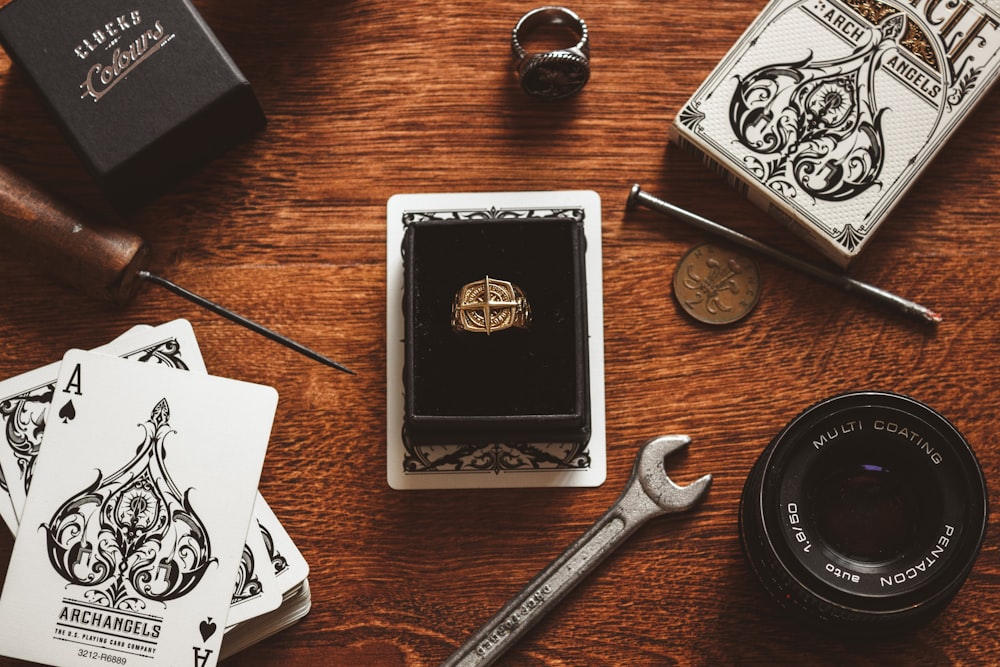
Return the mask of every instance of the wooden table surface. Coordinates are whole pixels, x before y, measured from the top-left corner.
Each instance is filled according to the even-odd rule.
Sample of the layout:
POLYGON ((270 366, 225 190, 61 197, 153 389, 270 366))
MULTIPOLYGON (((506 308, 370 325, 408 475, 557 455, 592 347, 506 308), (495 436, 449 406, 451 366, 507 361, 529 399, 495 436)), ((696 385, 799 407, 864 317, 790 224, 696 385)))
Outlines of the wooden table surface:
MULTIPOLYGON (((724 329, 696 326, 664 294, 680 255, 707 236, 649 211, 624 211, 631 183, 809 259, 817 256, 666 139, 675 113, 757 14, 765 2, 583 0, 573 7, 591 28, 593 76, 581 94, 563 103, 538 104, 524 97, 510 74, 509 31, 529 6, 506 0, 484 3, 295 0, 199 0, 196 6, 254 86, 269 119, 267 128, 123 221, 152 242, 154 271, 338 359, 358 372, 355 378, 322 367, 152 286, 124 310, 80 298, 14 257, 0 257, 0 377, 10 377, 58 359, 68 347, 95 347, 134 325, 186 317, 194 326, 210 373, 275 386, 281 399, 260 488, 311 564, 313 610, 301 623, 229 660, 234 665, 437 665, 601 514, 620 494, 640 443, 662 433, 687 433, 694 439, 689 454, 668 467, 681 483, 711 471, 716 481, 706 502, 689 515, 657 520, 644 527, 504 658, 508 665, 985 664, 1000 661, 1000 533, 992 529, 968 581, 952 604, 930 624, 909 636, 858 645, 798 627, 773 605, 751 575, 738 544, 736 522, 739 494, 755 457, 790 418, 817 400, 847 390, 878 389, 906 393, 933 406, 955 423, 978 453, 995 500, 1000 478, 997 426, 1000 247, 995 211, 1000 171, 1000 106, 996 91, 973 113, 852 268, 852 275, 926 304, 945 315, 937 328, 916 323, 762 260, 763 298, 748 319, 724 329), (398 193, 547 190, 592 188, 602 196, 608 463, 606 484, 584 489, 394 491, 386 483, 385 215, 387 198, 398 193)), ((19 71, 0 55, 0 152, 3 162, 94 217, 114 214, 19 71)), ((13 539, 0 534, 0 569, 8 563, 13 539)))

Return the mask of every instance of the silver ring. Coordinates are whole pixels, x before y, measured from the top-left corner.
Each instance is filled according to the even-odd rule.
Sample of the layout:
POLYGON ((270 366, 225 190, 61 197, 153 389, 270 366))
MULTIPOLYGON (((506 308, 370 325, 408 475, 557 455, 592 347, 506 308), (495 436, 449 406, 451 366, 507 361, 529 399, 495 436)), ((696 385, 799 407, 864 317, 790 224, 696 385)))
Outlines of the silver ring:
POLYGON ((530 11, 520 18, 513 30, 511 43, 516 72, 522 89, 530 96, 546 99, 560 99, 578 92, 589 81, 590 71, 589 56, 590 50, 587 24, 574 11, 558 6, 545 6, 530 11), (571 46, 541 53, 528 53, 522 44, 532 31, 543 25, 551 25, 568 28, 578 39, 577 43, 571 46))

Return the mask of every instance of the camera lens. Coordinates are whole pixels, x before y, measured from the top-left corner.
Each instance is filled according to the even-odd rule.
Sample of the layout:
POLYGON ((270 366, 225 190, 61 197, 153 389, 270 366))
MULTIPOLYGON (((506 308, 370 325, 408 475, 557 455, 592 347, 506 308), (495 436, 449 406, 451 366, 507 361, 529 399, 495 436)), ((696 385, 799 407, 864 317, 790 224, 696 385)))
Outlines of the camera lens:
POLYGON ((912 398, 886 392, 859 392, 836 396, 814 405, 795 417, 769 444, 751 470, 742 494, 739 516, 741 544, 755 574, 774 600, 800 618, 846 636, 879 635, 909 630, 930 619, 950 601, 967 578, 984 539, 987 519, 987 493, 984 478, 973 451, 955 427, 937 412, 912 398))

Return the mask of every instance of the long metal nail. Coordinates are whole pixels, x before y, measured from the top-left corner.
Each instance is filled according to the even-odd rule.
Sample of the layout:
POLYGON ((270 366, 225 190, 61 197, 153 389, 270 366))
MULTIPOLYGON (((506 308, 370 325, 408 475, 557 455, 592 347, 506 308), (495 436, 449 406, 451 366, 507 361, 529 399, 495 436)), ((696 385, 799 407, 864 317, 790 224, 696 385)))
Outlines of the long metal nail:
POLYGON ((916 318, 925 323, 936 324, 943 320, 940 314, 924 306, 879 288, 844 275, 829 271, 772 247, 727 227, 660 199, 642 190, 639 184, 633 184, 626 205, 629 209, 637 205, 674 217, 788 266, 847 292, 858 293, 902 313, 916 318))

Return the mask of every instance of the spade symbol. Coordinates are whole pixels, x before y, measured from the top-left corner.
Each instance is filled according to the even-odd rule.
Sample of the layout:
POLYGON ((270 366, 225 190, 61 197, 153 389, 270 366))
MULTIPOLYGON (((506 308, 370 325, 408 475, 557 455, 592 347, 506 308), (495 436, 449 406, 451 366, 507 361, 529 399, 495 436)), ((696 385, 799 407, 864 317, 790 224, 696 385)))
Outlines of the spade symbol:
POLYGON ((63 423, 67 423, 76 418, 76 411, 71 399, 59 410, 58 415, 61 420, 62 419, 63 423))
POLYGON ((212 622, 211 616, 206 620, 201 622, 199 628, 203 641, 207 641, 215 632, 217 628, 216 624, 212 622))
MULTIPOLYGON (((190 489, 183 491, 173 482, 163 462, 165 437, 174 432, 169 423, 169 406, 164 398, 154 408, 149 420, 142 425, 143 441, 130 461, 109 476, 98 470, 94 482, 65 501, 46 526, 49 562, 60 576, 72 584, 89 588, 85 595, 94 604, 115 609, 139 610, 145 608, 147 601, 167 602, 185 596, 196 588, 207 570, 217 559, 212 557, 208 531, 189 502, 190 489)), ((59 418, 72 419, 76 413, 72 403, 67 403, 58 414, 59 418)), ((218 629, 209 617, 200 628, 207 636, 213 636, 218 629)))

